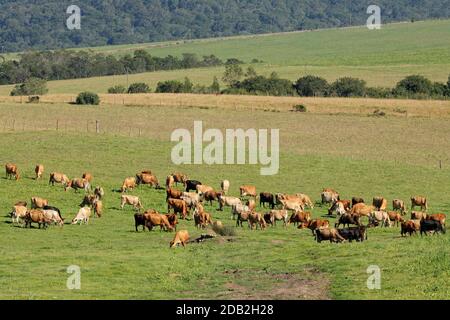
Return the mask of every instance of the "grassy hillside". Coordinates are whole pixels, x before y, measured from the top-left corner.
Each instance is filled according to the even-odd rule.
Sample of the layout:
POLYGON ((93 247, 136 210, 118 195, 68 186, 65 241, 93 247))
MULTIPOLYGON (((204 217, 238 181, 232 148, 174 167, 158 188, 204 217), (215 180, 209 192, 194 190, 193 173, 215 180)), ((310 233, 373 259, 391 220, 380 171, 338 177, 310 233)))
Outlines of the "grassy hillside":
MULTIPOLYGON (((159 107, 119 106, 81 107, 64 104, 25 105, 2 103, 0 107, 0 124, 16 119, 15 131, 2 132, 0 163, 11 161, 17 163, 22 171, 22 179, 17 182, 0 178, 0 217, 0 232, 7 240, 0 249, 2 260, 0 275, 1 299, 77 299, 132 298, 136 299, 217 298, 229 299, 238 298, 294 299, 315 298, 360 299, 448 299, 448 256, 449 236, 400 238, 399 228, 370 229, 368 242, 336 245, 315 243, 309 230, 299 230, 291 225, 285 230, 281 225, 264 231, 251 231, 246 227, 239 229, 231 241, 217 239, 201 244, 190 244, 187 248, 168 249, 173 235, 159 231, 135 233, 132 209, 118 210, 120 193, 114 192, 125 178, 145 168, 152 169, 162 182, 171 171, 184 171, 191 177, 216 188, 222 178, 231 180, 231 194, 237 195, 240 184, 255 184, 258 191, 283 192, 306 192, 316 201, 322 188, 333 187, 345 198, 362 195, 368 202, 374 196, 382 195, 390 201, 394 198, 408 199, 411 195, 424 194, 430 199, 430 212, 449 212, 447 184, 450 178, 449 122, 441 119, 387 117, 381 118, 354 115, 300 114, 255 110, 249 122, 249 110, 230 111, 222 108, 193 108, 159 107), (176 127, 192 128, 193 121, 201 119, 208 126, 221 129, 233 127, 279 128, 281 135, 280 175, 268 177, 259 176, 259 166, 174 166, 170 160, 170 134, 176 127), (88 170, 94 174, 94 184, 105 187, 105 215, 100 219, 93 219, 90 225, 55 227, 44 230, 13 227, 7 214, 15 201, 37 196, 49 198, 50 203, 60 207, 67 222, 74 217, 83 196, 82 192, 64 191, 60 186, 50 187, 46 180, 34 181, 32 177, 35 163, 43 163, 46 168, 45 178, 52 171, 63 171, 73 178, 88 170), (81 291, 66 290, 67 267, 74 264, 81 266, 81 291), (382 290, 367 290, 367 266, 376 264, 382 271, 382 290), (86 133, 86 123, 97 118, 106 130, 99 134, 86 133), (36 126, 54 123, 61 120, 59 132, 50 126, 44 131, 36 131, 36 126), (437 165, 437 159, 444 159, 442 170, 437 165), (135 128, 141 128, 145 134, 137 136, 135 128), (64 122, 75 124, 65 128, 64 122), (117 133, 111 127, 122 128, 117 133)), ((165 211, 164 191, 140 187, 129 193, 141 197, 145 207, 165 211)), ((206 209, 227 225, 234 225, 228 209, 218 213, 216 204, 206 209)), ((194 229, 193 221, 182 221, 178 229, 187 229, 194 238, 203 232, 194 229)), ((315 217, 323 217, 327 208, 318 206, 312 211, 315 217)))
MULTIPOLYGON (((446 81, 450 72, 450 20, 384 25, 382 29, 371 31, 364 27, 322 30, 310 32, 287 33, 190 41, 91 48, 92 50, 122 55, 143 47, 155 56, 179 55, 189 52, 201 55, 214 54, 223 59, 235 57, 249 63, 255 58, 265 62, 253 65, 260 74, 268 75, 274 71, 282 77, 294 80, 305 74, 317 74, 331 81, 343 76, 359 77, 367 81, 369 86, 393 87, 401 78, 411 74, 422 74, 435 81, 446 81)), ((221 77, 224 68, 213 68, 149 73, 128 76, 129 83, 136 81, 145 81, 154 88, 158 81, 170 79, 182 79, 188 75, 195 83, 210 84, 214 76, 221 77)), ((50 93, 74 93, 88 89, 106 93, 107 88, 115 84, 127 84, 126 76, 115 76, 85 79, 49 82, 50 93)), ((11 91, 11 86, 0 86, 0 94, 5 95, 11 91)))

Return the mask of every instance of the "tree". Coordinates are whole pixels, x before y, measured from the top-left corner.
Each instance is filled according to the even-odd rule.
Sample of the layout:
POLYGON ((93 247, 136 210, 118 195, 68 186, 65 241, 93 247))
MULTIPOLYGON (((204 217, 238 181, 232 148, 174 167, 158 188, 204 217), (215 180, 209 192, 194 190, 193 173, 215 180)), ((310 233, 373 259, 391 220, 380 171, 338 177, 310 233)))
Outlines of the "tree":
POLYGON ((329 90, 329 86, 328 82, 324 79, 320 77, 309 75, 298 79, 294 86, 299 96, 305 96, 309 97, 320 96, 326 96, 329 90))
POLYGON ((157 87, 155 92, 158 93, 183 93, 184 83, 174 80, 166 80, 168 81, 158 82, 157 87))
POLYGON ((46 80, 37 78, 28 78, 24 83, 16 85, 12 91, 10 92, 11 96, 30 95, 42 95, 47 93, 48 92, 46 80))
POLYGON ((98 95, 96 93, 90 92, 82 92, 77 96, 76 100, 76 104, 81 105, 97 105, 100 103, 100 99, 98 95))
POLYGON ((216 94, 220 93, 220 85, 218 80, 216 76, 215 76, 213 80, 213 82, 210 87, 210 89, 211 93, 215 93, 216 94))
POLYGON ((331 87, 333 92, 340 97, 357 97, 364 96, 366 89, 366 82, 360 79, 349 77, 346 77, 339 79, 334 82, 331 87))
POLYGON ((245 76, 248 78, 256 77, 257 75, 257 73, 255 69, 251 66, 249 66, 246 71, 245 76))
POLYGON ((243 75, 243 71, 241 66, 237 64, 228 64, 227 66, 226 64, 224 75, 223 74, 222 80, 226 83, 231 87, 233 87, 241 79, 243 75))
POLYGON ((149 87, 146 83, 133 83, 129 86, 128 91, 129 94, 142 93, 148 93, 151 91, 149 87))
POLYGON ((394 90, 397 95, 418 95, 416 94, 430 95, 432 91, 433 87, 433 83, 428 79, 420 75, 411 75, 397 83, 396 87, 394 90))
POLYGON ((185 77, 182 89, 183 94, 184 93, 191 93, 193 89, 193 84, 188 77, 185 77))

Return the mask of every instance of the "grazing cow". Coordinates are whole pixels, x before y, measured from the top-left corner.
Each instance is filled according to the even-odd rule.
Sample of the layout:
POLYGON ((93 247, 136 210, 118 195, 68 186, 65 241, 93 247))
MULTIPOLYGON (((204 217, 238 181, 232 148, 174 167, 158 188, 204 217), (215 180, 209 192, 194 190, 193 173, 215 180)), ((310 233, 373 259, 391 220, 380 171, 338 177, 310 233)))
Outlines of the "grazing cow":
POLYGON ((427 214, 425 212, 413 211, 411 213, 411 219, 414 220, 423 220, 427 218, 427 214))
POLYGON ((135 196, 127 195, 122 195, 121 198, 121 207, 122 211, 125 205, 125 204, 130 205, 132 205, 135 210, 139 210, 143 207, 140 201, 139 197, 135 196))
POLYGON ((39 229, 40 229, 42 224, 44 229, 45 229, 51 221, 47 219, 43 211, 41 210, 37 210, 33 209, 29 211, 28 211, 26 216, 25 219, 25 227, 27 227, 27 226, 31 227, 31 223, 38 223, 39 229))
POLYGON ((191 209, 197 206, 202 200, 201 196, 199 194, 191 192, 183 192, 181 199, 185 201, 189 208, 190 209, 191 209))
POLYGON ((410 221, 403 221, 401 224, 401 235, 402 237, 406 235, 408 232, 409 236, 412 236, 413 232, 415 234, 417 234, 417 229, 415 224, 414 221, 408 220, 410 221))
POLYGON ((377 211, 386 211, 388 203, 386 199, 382 197, 374 197, 373 200, 373 205, 377 211))
POLYGON ((270 215, 270 219, 272 226, 276 226, 276 221, 283 221, 283 226, 286 227, 289 221, 288 211, 286 210, 270 210, 272 211, 268 212, 270 215))
POLYGON ((44 166, 42 164, 38 164, 37 166, 36 164, 35 171, 35 176, 36 174, 35 180, 37 180, 41 178, 42 178, 43 172, 44 174, 44 166))
POLYGON ((82 207, 84 208, 80 208, 75 218, 73 219, 71 224, 79 224, 77 223, 83 224, 83 223, 88 225, 91 214, 91 208, 87 207, 82 207))
POLYGON ((79 206, 81 207, 88 206, 93 206, 96 199, 98 199, 96 195, 94 194, 88 194, 84 196, 83 200, 80 204, 79 206))
POLYGON ((432 214, 427 216, 426 219, 427 220, 432 220, 440 222, 445 228, 445 225, 446 215, 441 213, 439 214, 432 214))
POLYGON ((224 195, 226 195, 228 193, 230 185, 230 182, 227 180, 223 180, 221 183, 221 189, 224 195))
POLYGON ((373 224, 373 222, 377 222, 379 225, 381 222, 381 227, 391 227, 389 216, 386 211, 372 211, 369 216, 369 223, 373 224))
POLYGON ((32 197, 31 200, 31 208, 34 209, 39 208, 43 208, 44 206, 48 206, 48 200, 38 197, 32 197))
POLYGON ((94 191, 94 195, 100 200, 104 197, 105 193, 102 187, 98 186, 97 186, 94 191))
POLYGON ((299 193, 298 193, 294 195, 299 198, 303 203, 304 208, 305 207, 307 206, 311 209, 315 208, 309 196, 305 194, 299 193))
POLYGON ((52 172, 51 174, 50 172, 49 184, 53 185, 52 186, 56 183, 63 184, 68 184, 70 180, 69 179, 65 174, 56 172, 52 172))
POLYGON ((244 186, 240 186, 239 191, 240 189, 240 195, 241 199, 244 197, 249 196, 247 197, 252 197, 256 198, 257 194, 256 193, 256 188, 255 186, 247 185, 242 185, 244 186))
POLYGON ((93 178, 92 174, 88 172, 84 172, 86 173, 83 173, 82 178, 86 180, 87 182, 91 183, 93 178))
POLYGON ((346 241, 339 233, 337 229, 333 228, 319 228, 315 230, 315 234, 317 242, 320 243, 325 240, 325 241, 329 239, 330 243, 336 242, 337 243, 346 241))
POLYGON ((395 211, 399 210, 402 215, 405 215, 406 213, 406 208, 403 200, 398 199, 394 199, 392 204, 393 208, 394 212, 395 211))
POLYGON ((58 213, 60 219, 63 220, 64 220, 61 215, 61 212, 59 208, 53 206, 49 206, 47 205, 45 206, 41 209, 46 210, 50 210, 54 211, 58 213))
POLYGON ((52 207, 44 207, 43 214, 44 212, 45 219, 51 223, 54 223, 62 227, 64 224, 64 220, 61 216, 59 209, 52 207))
POLYGON ((19 201, 15 203, 14 206, 22 206, 27 207, 27 202, 25 201, 19 201))
POLYGON ((422 220, 420 224, 420 233, 421 237, 425 232, 425 235, 429 235, 427 234, 431 232, 435 234, 436 234, 440 232, 444 234, 445 234, 446 231, 444 227, 439 221, 431 220, 422 220))
POLYGON ((344 214, 348 211, 350 211, 350 200, 341 200, 334 202, 330 208, 328 210, 328 215, 332 215, 334 211, 335 211, 337 216, 344 214))
POLYGON ((338 228, 341 224, 345 227, 346 224, 349 228, 351 224, 354 225, 360 226, 361 225, 360 221, 360 217, 358 215, 354 215, 349 213, 344 213, 346 214, 341 215, 337 223, 335 223, 335 227, 338 228))
POLYGON ((411 210, 415 210, 413 209, 417 206, 420 206, 422 211, 427 211, 428 207, 427 198, 419 196, 416 196, 411 198, 411 210))
POLYGON ((170 242, 170 248, 172 248, 180 244, 185 248, 185 247, 189 240, 189 234, 187 230, 183 230, 176 232, 174 239, 170 242))
POLYGON ((210 203, 210 205, 212 205, 212 201, 218 201, 220 196, 221 192, 217 192, 212 190, 210 191, 205 192, 203 196, 205 201, 209 201, 210 203))
POLYGON ((209 191, 214 191, 214 190, 211 186, 203 185, 197 185, 196 188, 196 192, 200 194, 203 194, 209 191))
POLYGON ((242 204, 241 200, 238 198, 237 197, 225 196, 221 194, 220 193, 219 200, 219 211, 223 211, 223 207, 226 206, 232 207, 233 205, 242 204))
POLYGON ((145 231, 145 221, 144 214, 136 213, 134 214, 135 224, 135 229, 137 233, 138 231, 138 226, 143 226, 143 231, 145 231))
POLYGON ((14 176, 15 180, 19 180, 20 176, 19 171, 17 165, 11 163, 7 163, 5 166, 6 176, 6 178, 12 179, 14 176))
POLYGON ((403 219, 401 214, 395 211, 390 211, 388 212, 387 212, 390 221, 393 226, 394 222, 398 228, 400 222, 400 225, 403 221, 404 223, 404 219, 403 219))
POLYGON ((350 241, 351 243, 354 239, 358 242, 362 242, 367 239, 367 230, 365 226, 359 226, 357 227, 351 227, 342 229, 338 229, 339 234, 346 240, 350 241))
POLYGON ((318 228, 327 228, 331 225, 330 224, 328 220, 319 219, 315 219, 313 220, 309 220, 308 222, 300 224, 297 229, 301 229, 308 228, 312 231, 313 236, 314 235, 314 231, 318 228))
POLYGON ((179 173, 172 173, 171 175, 173 179, 174 183, 178 184, 179 183, 180 183, 186 186, 188 179, 187 175, 177 172, 179 173))
POLYGON ((187 180, 185 184, 186 188, 185 190, 186 192, 195 191, 197 190, 197 186, 203 184, 199 181, 195 180, 187 180))
POLYGON ((183 192, 179 190, 170 188, 167 188, 166 191, 166 202, 167 202, 169 198, 176 199, 181 199, 182 195, 183 197, 183 192))
POLYGON ((375 210, 375 208, 374 206, 370 206, 363 203, 358 203, 353 206, 349 213, 353 214, 354 215, 365 216, 369 217, 370 213, 375 210))
POLYGON ((26 207, 27 206, 15 205, 13 208, 11 213, 12 221, 13 224, 17 223, 17 224, 21 221, 19 220, 23 220, 26 218, 28 210, 26 207))
POLYGON ((166 178, 166 189, 171 188, 172 188, 173 184, 175 183, 174 179, 172 175, 168 175, 166 178))
POLYGON ((102 216, 103 212, 103 204, 101 200, 97 200, 97 198, 94 202, 93 206, 94 212, 94 216, 96 215, 100 218, 102 216))
POLYGON ((168 213, 170 213, 170 209, 173 209, 175 214, 178 213, 180 214, 181 219, 186 219, 187 213, 188 215, 187 205, 185 201, 180 199, 173 199, 169 198, 168 201, 168 213))
POLYGON ((266 223, 263 217, 260 213, 255 212, 251 212, 248 218, 249 226, 251 230, 259 228, 258 227, 259 224, 260 229, 263 230, 266 228, 266 223))
POLYGON ((149 185, 156 188, 159 188, 159 182, 156 176, 151 174, 145 173, 140 173, 136 175, 136 184, 138 185, 142 184, 149 185))
POLYGON ((176 214, 166 214, 166 216, 168 220, 170 225, 171 225, 172 229, 176 231, 178 222, 178 218, 176 214))
POLYGON ((232 216, 231 214, 231 219, 234 219, 237 214, 238 217, 241 213, 248 212, 246 213, 250 212, 250 208, 248 206, 244 205, 241 203, 236 203, 231 206, 231 210, 232 216))
POLYGON ((352 207, 357 204, 360 203, 365 203, 364 199, 360 197, 352 197, 352 207))
POLYGON ((297 200, 280 200, 283 209, 285 210, 298 211, 302 211, 304 210, 304 206, 302 201, 299 199, 295 199, 297 200))
POLYGON ((340 200, 339 195, 335 190, 331 189, 323 189, 323 191, 321 194, 321 201, 322 205, 325 204, 330 204, 339 200, 340 200))
POLYGON ((156 212, 152 211, 144 213, 145 224, 149 230, 150 231, 152 231, 153 227, 158 226, 160 227, 160 231, 162 230, 169 231, 173 231, 173 228, 169 222, 169 221, 166 215, 160 214, 156 212))
POLYGON ((253 199, 249 199, 248 201, 247 199, 246 206, 248 206, 250 211, 254 211, 256 207, 256 201, 253 199))
POLYGON ((311 212, 294 212, 291 216, 289 220, 289 224, 292 223, 295 225, 298 225, 302 223, 306 223, 311 220, 311 212))
POLYGON ((266 207, 266 204, 269 204, 270 208, 273 209, 274 209, 275 203, 275 199, 273 194, 268 192, 262 192, 259 194, 260 200, 260 206, 266 207))
POLYGON ((136 186, 136 178, 134 177, 129 177, 125 179, 122 185, 121 190, 122 193, 127 191, 130 190, 134 189, 136 186))
MULTIPOLYGON (((237 226, 241 225, 239 226, 243 227, 242 221, 247 221, 248 223, 250 212, 251 211, 242 211, 237 214, 236 225, 237 226)), ((249 226, 250 228, 250 223, 249 226)))
POLYGON ((203 210, 203 208, 196 208, 194 211, 194 216, 193 214, 195 225, 197 229, 202 228, 202 229, 206 228, 207 225, 212 223, 211 215, 203 210))
POLYGON ((86 191, 90 190, 90 184, 87 180, 83 179, 76 178, 71 180, 64 186, 64 189, 66 192, 68 188, 73 188, 75 191, 76 193, 79 189, 83 189, 86 191))

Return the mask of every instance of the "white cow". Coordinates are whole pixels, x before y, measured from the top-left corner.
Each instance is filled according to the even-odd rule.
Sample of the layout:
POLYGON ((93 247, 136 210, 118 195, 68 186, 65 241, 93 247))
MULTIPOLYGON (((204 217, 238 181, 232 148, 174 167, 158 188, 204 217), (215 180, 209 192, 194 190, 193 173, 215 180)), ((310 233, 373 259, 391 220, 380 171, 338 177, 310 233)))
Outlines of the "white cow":
POLYGON ((87 207, 82 207, 78 212, 76 216, 72 221, 72 224, 76 224, 80 223, 83 224, 83 223, 87 224, 89 223, 89 219, 91 215, 91 208, 87 207))

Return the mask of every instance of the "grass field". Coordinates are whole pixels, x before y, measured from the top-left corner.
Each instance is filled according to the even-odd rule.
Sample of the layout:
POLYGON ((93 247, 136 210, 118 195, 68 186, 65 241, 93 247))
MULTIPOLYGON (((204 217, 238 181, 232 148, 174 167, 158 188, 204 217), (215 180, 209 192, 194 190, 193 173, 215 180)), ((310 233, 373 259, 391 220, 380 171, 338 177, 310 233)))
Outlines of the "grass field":
MULTIPOLYGON (((450 178, 450 123, 440 118, 390 116, 378 118, 355 114, 293 114, 285 110, 272 112, 256 109, 250 114, 248 109, 231 110, 227 108, 181 108, 177 106, 125 106, 105 104, 99 107, 79 107, 63 103, 32 105, 0 103, 0 120, 17 119, 16 131, 6 130, 2 133, 0 163, 15 162, 22 171, 22 179, 17 182, 0 178, 0 233, 5 241, 0 250, 1 260, 0 277, 1 299, 83 299, 127 298, 142 299, 214 298, 225 299, 248 298, 277 299, 448 299, 450 291, 448 284, 449 273, 448 236, 400 238, 399 228, 370 229, 368 242, 336 245, 315 243, 309 230, 298 230, 292 225, 285 230, 281 225, 264 231, 250 231, 245 227, 230 241, 220 238, 201 244, 189 244, 187 248, 168 249, 173 234, 156 231, 135 233, 132 209, 118 210, 120 193, 115 192, 124 178, 144 169, 153 169, 161 181, 172 171, 184 171, 191 177, 217 188, 223 178, 231 180, 231 193, 237 195, 240 184, 255 184, 258 191, 285 192, 305 192, 317 201, 322 187, 334 187, 345 198, 361 196, 368 200, 377 195, 407 200, 411 195, 424 194, 430 199, 430 212, 448 212, 450 208, 447 185, 450 178), (279 175, 266 177, 259 176, 259 166, 174 166, 170 160, 170 132, 179 127, 192 128, 193 120, 204 120, 204 127, 225 128, 279 128, 281 148, 279 175), (7 214, 15 201, 37 196, 48 198, 50 203, 61 208, 67 222, 74 217, 84 194, 47 185, 47 178, 50 171, 63 171, 73 178, 88 170, 94 174, 94 184, 105 187, 105 215, 100 219, 93 219, 88 226, 51 227, 47 230, 13 227, 7 214), (128 136, 126 132, 104 132, 97 134, 83 132, 87 122, 98 118, 104 126, 141 127, 144 133, 141 137, 128 136), (381 290, 369 290, 366 285, 368 265, 378 265, 382 271, 381 290), (70 265, 81 266, 81 290, 68 291, 66 269, 70 265), (57 120, 79 123, 78 128, 43 130, 38 124, 57 120), (46 168, 45 180, 35 182, 32 178, 35 163, 43 163, 46 168), (20 122, 37 124, 21 127, 20 122), (439 170, 438 160, 443 160, 443 167, 439 170)), ((145 207, 165 210, 164 191, 140 187, 131 193, 140 196, 145 207)), ((228 210, 222 213, 215 210, 216 206, 205 208, 227 225, 234 225, 228 210)), ((192 237, 200 235, 192 221, 182 221, 177 228, 189 230, 192 237)), ((312 211, 315 217, 323 217, 327 208, 318 206, 312 211)))
MULTIPOLYGON (((415 22, 384 25, 381 30, 370 31, 365 27, 359 27, 340 29, 329 29, 307 32, 297 32, 255 36, 237 37, 161 43, 102 47, 89 49, 120 55, 131 53, 137 49, 145 49, 155 56, 179 55, 183 53, 196 53, 200 56, 207 54, 214 54, 223 59, 234 57, 249 63, 255 58, 265 62, 253 65, 259 74, 269 75, 274 71, 283 77, 294 81, 303 75, 310 74, 322 76, 331 81, 344 76, 351 76, 365 79, 370 86, 392 87, 401 79, 410 74, 422 74, 435 81, 446 82, 450 71, 450 20, 415 22)), ((211 85, 214 75, 220 79, 223 73, 223 68, 200 69, 137 74, 128 76, 128 82, 144 81, 154 89, 158 81, 173 79, 181 80, 188 75, 195 84, 211 85)), ((126 85, 127 76, 112 76, 77 80, 51 81, 48 86, 51 94, 70 93, 77 93, 84 90, 92 90, 103 93, 107 92, 108 87, 119 84, 126 85)), ((0 95, 8 95, 12 86, 0 86, 0 95)))

